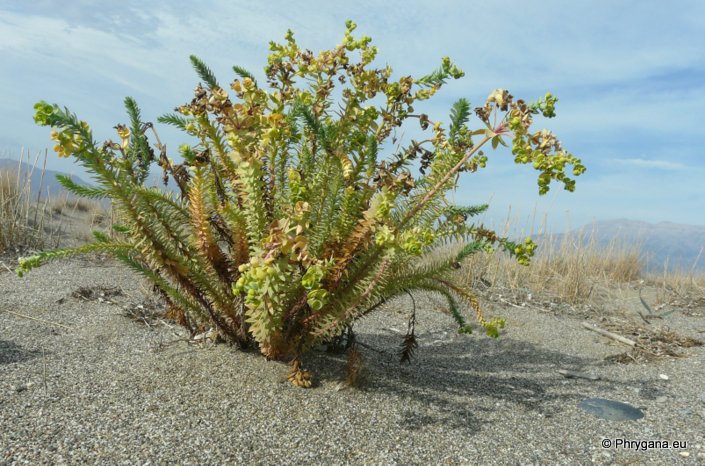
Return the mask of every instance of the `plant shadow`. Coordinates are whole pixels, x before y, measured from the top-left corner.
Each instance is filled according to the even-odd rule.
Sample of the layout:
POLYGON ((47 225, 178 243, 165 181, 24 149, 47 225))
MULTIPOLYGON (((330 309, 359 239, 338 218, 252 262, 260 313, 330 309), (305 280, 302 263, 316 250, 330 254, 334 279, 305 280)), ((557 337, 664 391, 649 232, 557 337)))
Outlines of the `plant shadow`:
POLYGON ((6 364, 26 362, 38 356, 42 352, 35 350, 28 350, 17 344, 11 341, 0 340, 0 365, 6 364))
MULTIPOLYGON (((406 406, 402 411, 401 427, 411 431, 434 425, 441 425, 478 432, 481 425, 498 421, 496 416, 488 416, 490 411, 507 410, 545 418, 557 416, 570 404, 578 404, 588 393, 603 392, 607 395, 626 382, 602 378, 598 380, 574 380, 569 382, 555 371, 562 368, 580 372, 600 373, 594 369, 605 363, 600 359, 570 355, 504 336, 494 339, 483 336, 454 335, 449 331, 452 336, 446 340, 421 341, 411 365, 400 365, 398 352, 401 342, 401 336, 375 333, 357 333, 357 340, 365 345, 360 348, 365 362, 365 375, 355 389, 371 397, 378 395, 393 396, 406 406), (425 409, 414 409, 421 405, 425 409)), ((332 355, 322 352, 315 352, 308 357, 309 367, 323 380, 341 380, 345 372, 346 355, 332 355)))

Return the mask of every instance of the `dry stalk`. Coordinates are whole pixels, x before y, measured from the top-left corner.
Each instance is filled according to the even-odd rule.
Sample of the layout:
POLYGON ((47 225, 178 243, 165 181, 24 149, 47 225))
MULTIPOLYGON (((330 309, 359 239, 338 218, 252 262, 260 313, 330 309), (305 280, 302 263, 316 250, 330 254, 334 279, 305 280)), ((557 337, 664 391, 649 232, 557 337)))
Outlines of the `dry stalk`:
POLYGON ((636 342, 627 338, 612 332, 594 326, 587 322, 583 322, 582 326, 587 329, 595 332, 619 342, 634 347, 636 346, 636 342))
POLYGON ((8 310, 2 310, 1 312, 6 312, 13 315, 23 318, 36 321, 48 325, 62 327, 62 328, 71 329, 71 327, 57 322, 47 320, 34 317, 20 313, 8 310))

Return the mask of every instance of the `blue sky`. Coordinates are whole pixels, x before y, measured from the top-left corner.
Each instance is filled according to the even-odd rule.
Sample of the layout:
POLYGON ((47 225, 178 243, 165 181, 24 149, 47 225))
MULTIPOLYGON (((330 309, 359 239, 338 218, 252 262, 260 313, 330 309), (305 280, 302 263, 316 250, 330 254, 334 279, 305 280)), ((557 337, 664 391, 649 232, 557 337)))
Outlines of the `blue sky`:
MULTIPOLYGON (((467 73, 465 78, 451 83, 422 109, 434 120, 446 120, 451 102, 463 96, 479 106, 494 88, 508 88, 515 96, 532 100, 549 90, 558 96, 557 119, 536 122, 555 131, 567 149, 582 158, 589 171, 579 178, 575 194, 555 186, 547 196, 538 197, 535 173, 528 167, 514 165, 508 152, 491 153, 487 170, 464 176, 455 197, 457 204, 492 203, 486 221, 496 225, 509 216, 514 224, 525 228, 535 211, 539 224, 545 213, 554 231, 603 219, 623 218, 705 225, 705 131, 702 124, 705 106, 705 1, 679 1, 668 4, 658 1, 516 1, 358 2, 215 1, 205 2, 49 0, 26 2, 0 0, 0 90, 5 111, 0 113, 0 155, 18 155, 22 146, 35 152, 51 146, 48 129, 34 126, 32 104, 41 99, 67 106, 92 125, 97 139, 114 138, 112 126, 127 120, 121 103, 126 95, 135 97, 148 121, 189 100, 198 79, 187 60, 190 53, 200 56, 224 83, 233 79, 231 65, 238 64, 262 76, 270 39, 280 41, 290 27, 302 46, 316 51, 332 47, 341 40, 346 18, 358 23, 358 34, 370 35, 380 50, 376 64, 393 66, 396 75, 420 76, 438 67, 441 56, 448 55, 467 73)), ((77 165, 50 153, 48 167, 88 178, 77 165)), ((160 130, 172 150, 189 139, 167 129, 160 130)))

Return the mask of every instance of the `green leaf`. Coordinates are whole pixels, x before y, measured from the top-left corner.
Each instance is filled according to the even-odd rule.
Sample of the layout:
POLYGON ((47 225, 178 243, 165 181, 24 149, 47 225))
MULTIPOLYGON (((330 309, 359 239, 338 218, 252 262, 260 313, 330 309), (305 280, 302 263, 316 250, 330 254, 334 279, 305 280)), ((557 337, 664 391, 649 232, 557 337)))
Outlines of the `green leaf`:
POLYGON ((130 117, 133 133, 138 130, 141 125, 141 113, 139 108, 136 102, 133 98, 128 96, 124 99, 124 103, 129 117, 130 117))
POLYGON ((48 251, 43 251, 33 256, 26 258, 19 259, 19 266, 16 270, 16 274, 21 277, 33 269, 47 262, 58 259, 80 254, 91 253, 101 251, 106 251, 114 253, 120 251, 125 251, 129 250, 133 247, 128 244, 105 242, 99 242, 82 245, 78 247, 52 250, 48 251))
POLYGON ((104 243, 106 243, 110 241, 109 237, 103 232, 98 230, 93 230, 92 233, 95 238, 97 242, 104 243))
POLYGON ((239 66, 236 65, 232 67, 232 68, 235 73, 242 78, 248 78, 252 80, 255 85, 256 86, 257 86, 257 82, 253 74, 248 71, 245 69, 239 66))
POLYGON ((149 173, 149 166, 151 163, 153 154, 150 148, 144 133, 140 110, 135 100, 130 97, 126 97, 124 103, 131 122, 131 131, 129 156, 131 161, 137 166, 134 167, 137 177, 137 182, 142 183, 147 177, 149 173))
POLYGON ((443 85, 448 78, 458 79, 464 75, 464 72, 451 63, 450 59, 447 57, 442 58, 442 66, 433 72, 427 75, 415 80, 415 83, 423 87, 439 87, 443 85))
POLYGON ((449 135, 451 140, 455 140, 457 134, 461 127, 467 123, 470 115, 470 104, 468 100, 461 98, 453 104, 451 111, 450 118, 451 122, 449 135))
POLYGON ((473 241, 473 242, 466 244, 463 248, 457 255, 455 260, 459 263, 464 259, 473 253, 478 252, 484 249, 485 242, 481 241, 473 241))
POLYGON ((213 73, 199 58, 194 55, 191 55, 190 58, 192 65, 201 79, 206 83, 211 90, 215 89, 220 87, 213 73))
POLYGON ((86 186, 80 185, 73 181, 68 175, 58 174, 56 176, 57 181, 66 189, 70 192, 82 197, 98 199, 109 197, 110 192, 103 188, 86 186))
POLYGON ((130 233, 131 229, 130 227, 125 225, 119 224, 113 224, 111 227, 113 231, 124 234, 130 233))
POLYGON ((168 124, 176 127, 184 131, 186 130, 186 125, 192 121, 192 120, 173 113, 169 113, 171 114, 166 114, 158 117, 157 120, 159 123, 168 124))

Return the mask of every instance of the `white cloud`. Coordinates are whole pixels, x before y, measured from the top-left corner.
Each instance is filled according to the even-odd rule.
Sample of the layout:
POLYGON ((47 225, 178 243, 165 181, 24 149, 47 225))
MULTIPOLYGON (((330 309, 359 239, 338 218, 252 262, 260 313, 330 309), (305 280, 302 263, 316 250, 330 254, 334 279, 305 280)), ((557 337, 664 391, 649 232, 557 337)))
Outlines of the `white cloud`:
MULTIPOLYGON (((147 79, 154 79, 162 73, 164 60, 157 55, 117 35, 90 27, 71 24, 62 19, 39 16, 31 16, 12 13, 3 13, 4 20, 0 29, 0 51, 3 57, 25 66, 40 63, 46 71, 45 79, 49 85, 71 86, 72 82, 52 83, 53 74, 69 69, 75 74, 74 78, 78 83, 83 79, 94 79, 99 76, 118 85, 140 90, 140 81, 147 79)), ((20 72, 20 76, 4 77, 4 79, 14 78, 17 84, 22 77, 20 72)))

